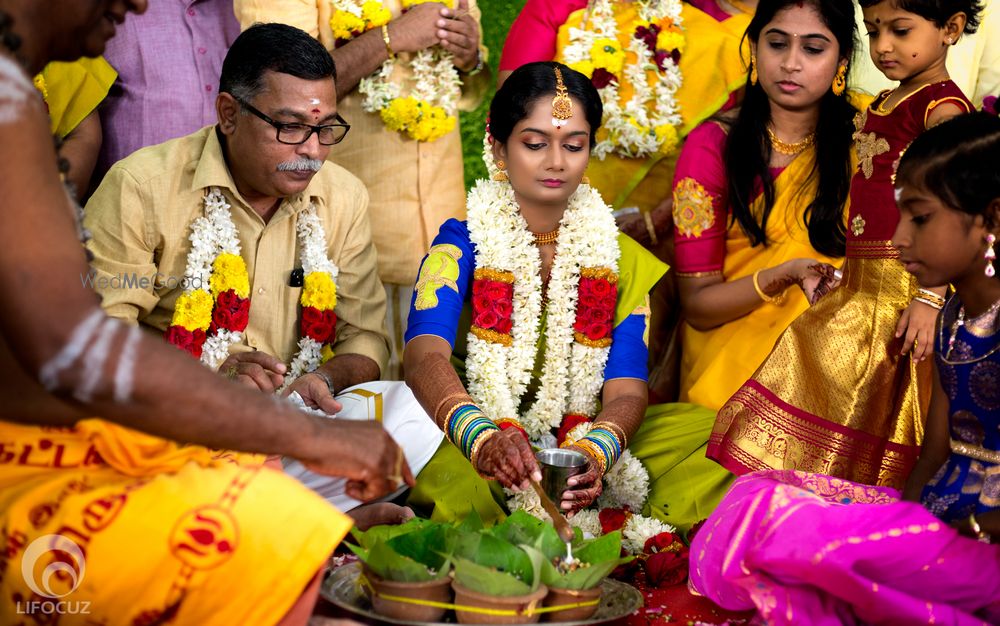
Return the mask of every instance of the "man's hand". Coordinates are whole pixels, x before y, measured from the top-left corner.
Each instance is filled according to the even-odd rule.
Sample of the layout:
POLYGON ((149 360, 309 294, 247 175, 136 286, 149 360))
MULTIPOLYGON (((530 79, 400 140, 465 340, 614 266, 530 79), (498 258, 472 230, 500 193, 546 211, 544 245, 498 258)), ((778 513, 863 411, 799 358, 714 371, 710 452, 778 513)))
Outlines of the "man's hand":
POLYGON ((440 12, 441 18, 436 23, 438 28, 437 33, 441 47, 454 55, 454 64, 460 71, 468 72, 474 69, 479 61, 479 53, 480 33, 477 23, 469 13, 468 0, 459 0, 457 10, 452 10, 444 7, 440 12))
POLYGON ((394 52, 416 52, 442 43, 438 33, 437 23, 446 9, 443 4, 436 2, 428 2, 414 6, 388 24, 388 29, 391 46, 394 52))
POLYGON ((346 495, 364 502, 384 496, 394 491, 403 483, 414 487, 415 479, 405 459, 403 451, 378 422, 316 417, 314 422, 315 430, 303 444, 303 453, 292 455, 308 469, 320 474, 347 478, 346 495))
POLYGON ((232 354, 228 357, 219 368, 219 373, 228 378, 248 387, 258 389, 268 394, 273 393, 283 384, 285 374, 287 370, 286 365, 274 356, 257 351, 232 354))
POLYGON ((342 405, 334 399, 326 378, 314 372, 310 372, 299 377, 288 386, 282 395, 286 397, 293 392, 297 392, 308 407, 321 410, 328 414, 333 415, 342 410, 342 405))

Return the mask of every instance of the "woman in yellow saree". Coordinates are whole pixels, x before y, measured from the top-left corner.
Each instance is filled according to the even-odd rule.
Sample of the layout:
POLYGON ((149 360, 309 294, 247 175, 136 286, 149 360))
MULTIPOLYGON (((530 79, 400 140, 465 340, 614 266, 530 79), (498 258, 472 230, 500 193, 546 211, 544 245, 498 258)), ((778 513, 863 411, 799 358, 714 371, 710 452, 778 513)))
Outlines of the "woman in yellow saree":
POLYGON ((856 109, 848 102, 842 83, 853 48, 854 25, 851 7, 824 0, 801 5, 785 0, 762 1, 747 33, 753 52, 744 103, 736 114, 704 124, 690 134, 676 169, 674 191, 676 264, 685 319, 682 333, 681 399, 717 411, 762 362, 782 331, 809 306, 810 298, 823 294, 845 247, 845 206, 851 169, 851 128, 856 109), (803 289, 787 289, 797 283, 803 289))

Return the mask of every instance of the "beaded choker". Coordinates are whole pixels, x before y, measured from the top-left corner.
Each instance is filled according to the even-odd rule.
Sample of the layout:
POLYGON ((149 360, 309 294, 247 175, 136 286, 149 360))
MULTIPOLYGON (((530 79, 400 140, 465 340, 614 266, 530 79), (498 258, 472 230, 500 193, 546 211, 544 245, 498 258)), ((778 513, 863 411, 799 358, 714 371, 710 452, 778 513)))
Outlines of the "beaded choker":
POLYGON ((561 230, 557 227, 555 230, 545 233, 531 233, 533 237, 533 241, 535 245, 545 245, 557 242, 561 230))

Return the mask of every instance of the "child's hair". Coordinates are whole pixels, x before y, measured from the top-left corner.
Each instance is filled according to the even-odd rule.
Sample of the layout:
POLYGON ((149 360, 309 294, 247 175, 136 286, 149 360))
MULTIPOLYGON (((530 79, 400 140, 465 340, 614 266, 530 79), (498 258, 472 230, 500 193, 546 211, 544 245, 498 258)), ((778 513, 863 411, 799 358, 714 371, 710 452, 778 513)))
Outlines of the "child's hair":
POLYGON ((936 196, 948 207, 972 215, 984 215, 990 224, 993 218, 988 213, 989 205, 1000 196, 1000 118, 984 111, 957 116, 928 130, 916 138, 906 150, 899 164, 896 185, 910 184, 922 188, 936 196))
POLYGON ((965 13, 967 22, 964 30, 965 34, 974 34, 978 28, 984 6, 983 0, 859 0, 861 7, 866 8, 885 2, 892 2, 897 8, 920 16, 935 23, 939 27, 943 27, 949 18, 953 15, 960 12, 965 13))
MULTIPOLYGON (((729 128, 724 158, 728 179, 729 199, 733 218, 754 246, 769 244, 766 234, 767 223, 775 202, 774 180, 769 168, 772 147, 766 131, 771 118, 769 100, 762 86, 751 82, 748 74, 745 86, 745 96, 735 121, 722 116, 714 118, 729 128), (750 207, 759 189, 764 196, 764 209, 759 214, 750 207)), ((848 198, 851 178, 850 155, 856 110, 849 102, 845 94, 836 95, 829 88, 819 103, 819 122, 815 132, 816 161, 809 177, 816 177, 819 192, 806 209, 804 217, 812 247, 826 256, 841 257, 845 254, 846 231, 843 207, 848 198)), ((852 59, 856 31, 853 5, 843 0, 809 0, 808 4, 818 12, 822 21, 835 37, 841 58, 852 59)), ((743 38, 758 42, 764 28, 779 12, 798 5, 797 0, 761 0, 743 38)))

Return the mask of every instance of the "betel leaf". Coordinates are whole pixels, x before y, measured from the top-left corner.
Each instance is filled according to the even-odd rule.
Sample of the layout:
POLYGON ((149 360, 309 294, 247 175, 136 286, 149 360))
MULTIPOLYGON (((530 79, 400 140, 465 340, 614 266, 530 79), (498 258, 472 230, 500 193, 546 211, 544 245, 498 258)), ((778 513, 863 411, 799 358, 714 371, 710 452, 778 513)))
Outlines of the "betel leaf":
POLYGON ((362 531, 355 528, 351 530, 351 534, 362 548, 370 549, 377 541, 387 541, 397 536, 413 532, 430 524, 435 524, 428 520, 417 518, 413 518, 402 524, 392 524, 373 526, 366 531, 362 531))
POLYGON ((489 531, 490 533, 515 545, 531 545, 541 550, 546 557, 550 559, 565 553, 566 549, 564 543, 553 526, 549 523, 536 518, 522 510, 518 510, 511 514, 506 520, 489 531))
POLYGON ((454 549, 455 539, 455 531, 449 527, 441 524, 432 523, 423 526, 412 532, 395 536, 387 542, 388 546, 401 555, 409 558, 428 567, 437 573, 436 578, 442 577, 448 574, 450 567, 450 557, 454 549))
POLYGON ((531 561, 523 550, 512 544, 487 532, 477 533, 460 533, 456 539, 454 549, 455 556, 464 558, 476 564, 510 573, 528 584, 534 581, 531 561))
POLYGON ((455 557, 455 581, 459 584, 472 591, 491 596, 516 596, 528 594, 537 589, 538 583, 528 584, 510 573, 502 571, 492 567, 480 565, 464 558, 455 557))
POLYGON ((542 565, 541 577, 544 584, 554 588, 581 590, 590 589, 597 586, 619 565, 633 560, 631 556, 621 557, 621 532, 615 531, 597 538, 581 542, 574 547, 573 557, 588 565, 566 573, 561 573, 549 558, 542 565))
POLYGON ((473 507, 465 519, 460 522, 456 529, 460 532, 476 532, 481 531, 484 527, 482 519, 477 509, 473 507))
POLYGON ((440 571, 431 572, 427 566, 397 552, 384 541, 376 541, 374 545, 366 551, 362 549, 357 549, 353 546, 349 546, 365 563, 370 570, 383 579, 398 582, 423 582, 433 580, 442 576, 440 571))

